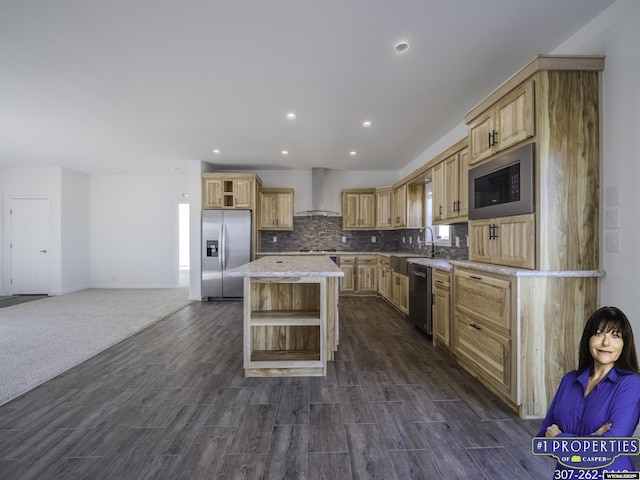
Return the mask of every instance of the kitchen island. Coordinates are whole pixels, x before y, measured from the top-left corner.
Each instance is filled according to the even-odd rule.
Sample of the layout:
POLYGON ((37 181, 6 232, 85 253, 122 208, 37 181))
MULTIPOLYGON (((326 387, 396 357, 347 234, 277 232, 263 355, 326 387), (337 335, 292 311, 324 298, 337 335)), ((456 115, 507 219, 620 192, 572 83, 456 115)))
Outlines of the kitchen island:
POLYGON ((327 361, 332 361, 338 344, 338 278, 344 275, 342 271, 327 255, 300 255, 292 256, 266 256, 228 271, 229 276, 244 276, 243 351, 244 373, 246 377, 325 376, 327 361))

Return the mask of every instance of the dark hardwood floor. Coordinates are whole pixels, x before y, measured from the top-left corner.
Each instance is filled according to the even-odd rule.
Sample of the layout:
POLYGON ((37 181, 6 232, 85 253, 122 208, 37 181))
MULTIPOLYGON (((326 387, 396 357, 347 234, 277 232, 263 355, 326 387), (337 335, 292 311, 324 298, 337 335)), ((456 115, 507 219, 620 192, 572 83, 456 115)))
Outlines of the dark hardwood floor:
POLYGON ((340 347, 326 377, 278 378, 242 378, 242 306, 240 302, 197 302, 16 399, 0 407, 0 476, 3 480, 148 479, 364 479, 552 479, 554 461, 531 455, 531 438, 537 432, 540 420, 521 420, 501 406, 489 392, 430 344, 429 340, 380 299, 347 297, 340 300, 340 347))

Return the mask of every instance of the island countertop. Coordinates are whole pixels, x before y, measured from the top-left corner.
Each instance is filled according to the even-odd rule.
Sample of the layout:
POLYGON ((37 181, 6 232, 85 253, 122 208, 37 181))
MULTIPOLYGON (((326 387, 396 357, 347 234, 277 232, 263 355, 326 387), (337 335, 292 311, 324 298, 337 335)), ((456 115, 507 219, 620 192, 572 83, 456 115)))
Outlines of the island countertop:
POLYGON ((344 277, 344 272, 327 255, 278 255, 276 256, 264 256, 256 260, 227 271, 228 276, 249 277, 344 277))

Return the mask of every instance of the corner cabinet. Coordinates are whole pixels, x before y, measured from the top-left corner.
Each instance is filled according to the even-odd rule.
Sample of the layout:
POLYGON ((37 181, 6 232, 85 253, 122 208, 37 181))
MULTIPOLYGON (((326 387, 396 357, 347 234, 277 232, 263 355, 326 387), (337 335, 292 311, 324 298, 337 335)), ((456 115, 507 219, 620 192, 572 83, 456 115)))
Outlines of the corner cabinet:
POLYGON ((342 190, 342 205, 343 229, 347 230, 370 230, 375 229, 376 221, 376 202, 375 189, 355 189, 351 190, 342 190))
POLYGON ((231 173, 212 173, 206 172, 202 174, 203 209, 256 209, 257 191, 261 184, 260 178, 253 174, 231 173))
POLYGON ((261 189, 259 194, 260 202, 259 225, 259 230, 293 230, 293 203, 294 189, 283 189, 271 188, 269 189, 261 189))

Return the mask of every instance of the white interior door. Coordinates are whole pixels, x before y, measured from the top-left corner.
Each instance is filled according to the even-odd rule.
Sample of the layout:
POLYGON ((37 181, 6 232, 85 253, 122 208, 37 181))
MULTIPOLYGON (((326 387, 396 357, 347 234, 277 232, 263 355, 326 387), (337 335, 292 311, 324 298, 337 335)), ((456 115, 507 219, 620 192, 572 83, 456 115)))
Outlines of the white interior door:
POLYGON ((50 289, 49 278, 50 209, 48 198, 12 198, 10 207, 11 229, 11 294, 48 294, 50 289))

